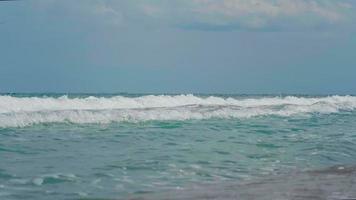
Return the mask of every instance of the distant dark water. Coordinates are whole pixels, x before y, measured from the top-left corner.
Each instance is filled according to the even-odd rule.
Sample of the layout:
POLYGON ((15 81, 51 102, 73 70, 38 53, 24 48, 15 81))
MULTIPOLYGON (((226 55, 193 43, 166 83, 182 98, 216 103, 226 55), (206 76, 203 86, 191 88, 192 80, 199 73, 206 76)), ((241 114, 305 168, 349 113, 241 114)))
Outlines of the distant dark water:
MULTIPOLYGON (((297 171, 325 169, 334 166, 356 166, 356 96, 238 96, 225 95, 215 96, 173 95, 86 95, 18 94, 0 96, 0 199, 55 199, 128 198, 136 195, 147 199, 160 198, 175 191, 187 191, 187 195, 195 196, 212 184, 219 190, 240 184, 251 182, 267 177, 276 177, 277 185, 284 186, 280 181, 297 171), (200 187, 204 188, 190 193, 189 188, 200 187)), ((240 186, 233 195, 240 195, 247 186, 240 186)), ((268 187, 268 182, 263 181, 261 190, 262 194, 268 187)), ((347 180, 341 175, 334 180, 342 181, 347 180)), ((308 176, 305 184, 310 183, 312 178, 308 176)), ((303 177, 308 175, 301 174, 295 177, 303 177)), ((176 196, 180 199, 187 196, 176 196)), ((351 183, 349 188, 355 188, 351 183)), ((223 194, 214 193, 220 195, 223 200, 223 194)))

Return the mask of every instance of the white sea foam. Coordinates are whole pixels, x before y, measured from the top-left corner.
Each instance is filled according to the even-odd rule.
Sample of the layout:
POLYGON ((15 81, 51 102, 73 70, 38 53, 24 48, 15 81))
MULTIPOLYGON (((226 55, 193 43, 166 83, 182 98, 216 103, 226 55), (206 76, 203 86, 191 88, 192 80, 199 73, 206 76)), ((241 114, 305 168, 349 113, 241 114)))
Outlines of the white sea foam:
POLYGON ((68 122, 73 123, 106 123, 126 121, 169 120, 205 119, 214 118, 244 118, 269 115, 288 116, 300 114, 323 113, 323 114, 334 113, 342 111, 352 111, 356 109, 356 97, 352 96, 334 96, 313 98, 289 96, 285 97, 238 98, 225 98, 212 96, 208 97, 200 97, 192 95, 178 95, 174 96, 166 95, 150 95, 139 97, 129 97, 117 96, 108 98, 104 97, 70 98, 63 96, 58 98, 48 97, 24 97, 0 96, 0 127, 16 127, 42 123, 68 122))

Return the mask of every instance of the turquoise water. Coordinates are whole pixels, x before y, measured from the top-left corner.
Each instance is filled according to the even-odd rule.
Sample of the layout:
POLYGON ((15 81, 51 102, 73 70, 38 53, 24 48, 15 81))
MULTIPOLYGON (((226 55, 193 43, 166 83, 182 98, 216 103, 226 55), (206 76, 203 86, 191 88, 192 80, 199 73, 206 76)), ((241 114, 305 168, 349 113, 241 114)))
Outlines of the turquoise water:
POLYGON ((297 170, 312 170, 339 165, 352 166, 356 164, 356 97, 350 96, 267 96, 203 95, 70 95, 66 96, 46 94, 36 95, 0 95, 0 199, 80 199, 103 198, 125 198, 129 196, 151 194, 172 190, 178 190, 196 185, 232 182, 237 183, 269 176, 284 174, 297 170))

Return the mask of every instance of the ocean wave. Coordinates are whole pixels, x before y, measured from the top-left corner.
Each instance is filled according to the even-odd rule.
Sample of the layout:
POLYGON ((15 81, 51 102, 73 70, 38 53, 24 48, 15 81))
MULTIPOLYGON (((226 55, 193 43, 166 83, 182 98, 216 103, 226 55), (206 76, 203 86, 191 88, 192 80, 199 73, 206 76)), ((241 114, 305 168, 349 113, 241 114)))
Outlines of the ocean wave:
POLYGON ((24 97, 0 96, 0 127, 20 127, 43 123, 59 123, 63 122, 78 123, 106 123, 127 121, 132 122, 152 120, 181 120, 219 118, 245 118, 270 115, 285 116, 318 113, 324 114, 335 113, 342 111, 352 111, 356 109, 356 97, 352 96, 339 96, 317 97, 313 98, 309 97, 297 97, 293 96, 281 97, 239 98, 229 97, 225 98, 213 96, 207 97, 202 97, 191 95, 148 95, 139 97, 126 97, 122 96, 106 97, 71 98, 64 96, 56 98, 52 97, 24 97))

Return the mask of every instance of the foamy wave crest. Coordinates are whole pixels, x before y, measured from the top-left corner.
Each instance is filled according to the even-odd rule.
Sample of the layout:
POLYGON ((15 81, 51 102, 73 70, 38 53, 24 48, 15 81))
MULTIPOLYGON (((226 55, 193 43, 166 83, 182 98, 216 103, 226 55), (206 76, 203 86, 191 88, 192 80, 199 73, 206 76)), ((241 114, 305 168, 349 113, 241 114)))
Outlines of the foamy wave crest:
POLYGON ((239 98, 226 98, 210 96, 211 97, 200 97, 192 95, 178 95, 174 96, 166 95, 149 95, 140 97, 129 97, 117 96, 108 98, 104 97, 70 98, 63 96, 58 98, 48 97, 24 97, 0 96, 0 127, 19 127, 42 123, 59 123, 63 122, 76 123, 106 123, 127 121, 132 122, 152 120, 181 120, 198 119, 221 118, 244 118, 269 115, 286 116, 317 113, 327 114, 343 111, 352 111, 356 109, 356 97, 352 96, 334 96, 314 98, 287 96, 287 97, 239 98))

